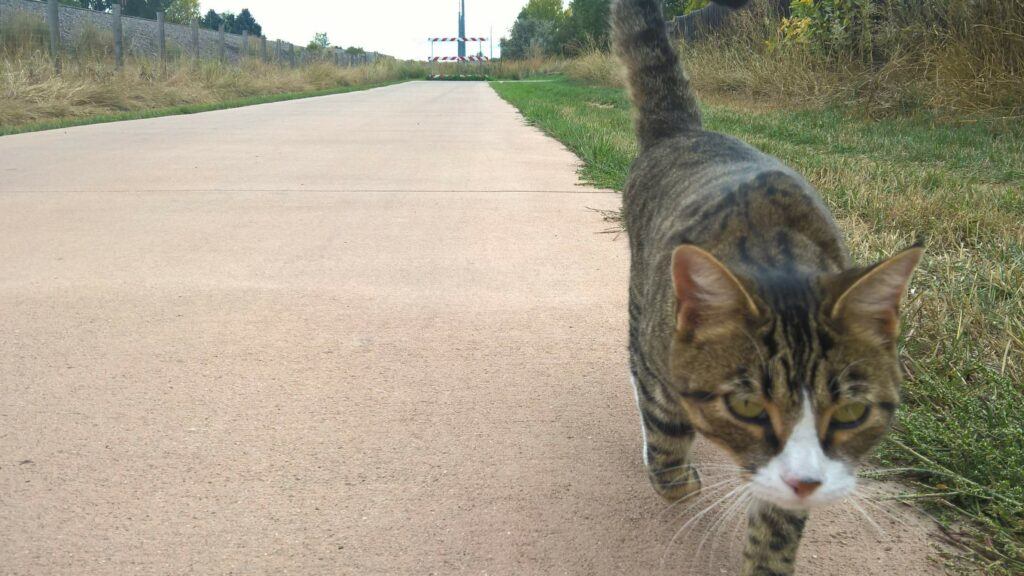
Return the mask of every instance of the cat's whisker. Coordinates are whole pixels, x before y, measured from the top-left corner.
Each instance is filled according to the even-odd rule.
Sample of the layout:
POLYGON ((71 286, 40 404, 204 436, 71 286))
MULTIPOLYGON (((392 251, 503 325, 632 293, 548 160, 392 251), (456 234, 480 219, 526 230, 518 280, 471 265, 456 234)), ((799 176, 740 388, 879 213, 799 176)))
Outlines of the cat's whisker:
POLYGON ((693 465, 700 469, 707 468, 718 468, 738 470, 745 470, 743 467, 732 464, 716 464, 701 463, 693 465))
MULTIPOLYGON (((702 475, 700 480, 705 481, 709 480, 716 483, 720 481, 733 480, 738 480, 738 477, 730 474, 723 474, 714 476, 706 475, 702 475)), ((674 482, 661 484, 662 486, 671 487, 689 484, 693 481, 689 478, 685 478, 674 482)))
POLYGON ((749 485, 747 485, 745 490, 740 492, 731 504, 725 510, 709 529, 698 545, 694 558, 699 559, 704 546, 710 538, 716 538, 727 521, 733 517, 738 510, 742 508, 742 505, 749 493, 749 485))
POLYGON ((678 512, 670 523, 674 524, 685 515, 692 508, 707 498, 718 496, 733 486, 732 481, 730 480, 714 484, 706 488, 701 488, 699 492, 695 492, 684 497, 670 504, 663 510, 658 513, 657 518, 662 518, 675 508, 681 504, 687 504, 681 508, 674 510, 678 512))
POLYGON ((679 535, 680 535, 715 508, 727 501, 735 494, 747 488, 745 484, 734 489, 714 502, 710 505, 684 523, 670 541, 669 546, 673 546, 679 535))
POLYGON ((867 513, 865 509, 858 504, 858 498, 850 498, 849 502, 854 509, 866 520, 876 531, 880 536, 885 537, 887 536, 886 531, 867 513))
MULTIPOLYGON (((707 486, 702 486, 699 491, 689 494, 682 498, 666 505, 654 518, 660 522, 664 521, 665 516, 674 510, 678 513, 668 522, 673 525, 677 520, 685 515, 688 510, 700 504, 703 500, 729 488, 734 480, 733 477, 707 486), (683 504, 687 504, 680 509, 676 508, 683 504)), ((653 529, 655 524, 651 524, 653 529)))
POLYGON ((692 468, 700 472, 704 470, 711 470, 717 473, 719 470, 723 471, 742 472, 747 471, 743 468, 734 466, 716 465, 708 465, 684 464, 682 465, 670 467, 659 470, 658 474, 663 474, 669 472, 682 469, 688 469, 692 468))
POLYGON ((663 568, 668 554, 673 548, 678 537, 689 527, 702 518, 713 509, 719 506, 730 499, 733 495, 747 487, 745 484, 736 488, 716 500, 710 505, 694 516, 685 522, 673 536, 666 547, 665 553, 662 555, 661 562, 663 568))
POLYGON ((903 527, 907 526, 906 522, 901 518, 885 507, 876 502, 869 496, 859 492, 855 492, 854 495, 858 501, 885 515, 889 520, 903 527))
POLYGON ((728 489, 731 484, 738 479, 728 479, 706 487, 702 487, 700 491, 696 492, 668 505, 658 516, 659 520, 666 514, 681 504, 689 502, 689 504, 680 511, 672 521, 678 520, 683 515, 692 507, 700 502, 703 498, 712 496, 716 493, 721 492, 728 489))
POLYGON ((709 552, 708 559, 708 572, 710 575, 712 567, 711 563, 713 559, 718 557, 717 551, 722 547, 723 542, 736 541, 739 537, 737 533, 740 529, 746 527, 745 518, 745 514, 749 509, 750 505, 754 498, 752 491, 747 491, 741 497, 735 506, 730 519, 722 526, 727 526, 731 523, 733 527, 727 538, 715 536, 714 541, 709 552))
POLYGON ((914 467, 898 467, 894 468, 889 468, 862 470, 857 476, 867 478, 871 478, 888 474, 893 474, 909 472, 918 472, 932 475, 950 477, 957 477, 956 475, 939 470, 933 469, 914 467))
MULTIPOLYGON (((720 507, 734 498, 739 498, 743 496, 747 487, 748 486, 744 485, 736 488, 718 499, 713 503, 685 522, 673 536, 666 548, 661 561, 663 567, 669 552, 675 549, 676 540, 689 528, 697 526, 700 520, 710 512, 715 509, 720 507)), ((694 558, 698 555, 695 553, 694 558)))

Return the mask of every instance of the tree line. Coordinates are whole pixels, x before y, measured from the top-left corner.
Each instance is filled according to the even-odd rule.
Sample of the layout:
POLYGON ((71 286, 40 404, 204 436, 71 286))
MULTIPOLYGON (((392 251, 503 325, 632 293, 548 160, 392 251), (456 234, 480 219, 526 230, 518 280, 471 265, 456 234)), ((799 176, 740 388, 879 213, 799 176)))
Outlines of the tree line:
POLYGON ((211 9, 204 15, 200 16, 200 0, 60 0, 65 4, 105 12, 111 10, 114 5, 120 4, 124 15, 151 19, 155 19, 158 12, 164 12, 166 21, 185 25, 197 19, 201 27, 217 31, 223 22, 226 32, 238 34, 246 31, 255 36, 262 36, 262 27, 247 8, 236 14, 229 12, 218 13, 211 9))
MULTIPOLYGON (((608 48, 610 35, 609 20, 610 0, 570 0, 568 6, 563 6, 563 0, 530 0, 518 16, 512 28, 510 37, 501 39, 502 58, 519 59, 537 56, 572 56, 588 50, 608 48)), ((666 17, 672 18, 706 6, 709 0, 663 0, 666 17)))

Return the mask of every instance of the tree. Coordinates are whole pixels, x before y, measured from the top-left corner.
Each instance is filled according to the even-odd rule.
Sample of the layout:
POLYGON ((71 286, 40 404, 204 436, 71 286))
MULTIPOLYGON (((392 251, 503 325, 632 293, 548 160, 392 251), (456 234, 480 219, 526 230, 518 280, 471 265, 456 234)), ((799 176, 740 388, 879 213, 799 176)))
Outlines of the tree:
POLYGON ((605 49, 609 46, 610 27, 609 23, 610 5, 606 0, 572 0, 569 6, 566 19, 557 35, 557 41, 560 51, 567 54, 575 54, 590 48, 605 49))
POLYGON ((222 16, 215 11, 211 9, 205 15, 201 21, 201 26, 208 29, 214 30, 218 30, 221 24, 224 20, 222 16))
POLYGON ((558 51, 556 36, 565 18, 566 13, 563 9, 562 0, 530 0, 520 12, 514 24, 509 38, 503 38, 501 42, 503 58, 517 59, 552 54, 558 51))
POLYGON ((118 0, 61 0, 63 4, 71 5, 98 11, 108 11, 118 0))
POLYGON ((225 30, 228 33, 234 33, 236 22, 236 16, 233 12, 226 11, 221 14, 225 30))
POLYGON ((521 11, 519 18, 526 18, 558 23, 564 16, 562 0, 529 0, 528 4, 521 11))
POLYGON ((231 12, 224 12, 219 14, 215 11, 210 9, 201 20, 201 25, 205 28, 217 30, 223 22, 226 32, 234 34, 240 34, 244 31, 248 31, 251 35, 259 37, 263 35, 263 30, 261 25, 257 22, 248 9, 244 9, 237 15, 231 12))
POLYGON ((166 10, 166 18, 168 22, 183 24, 187 24, 200 19, 200 4, 199 0, 173 0, 166 10))
POLYGON ((310 42, 307 47, 308 49, 317 51, 326 49, 330 46, 330 42, 327 33, 323 32, 315 34, 314 38, 310 42))
POLYGON ((244 31, 248 31, 251 35, 258 36, 262 36, 262 27, 252 15, 248 8, 244 8, 234 19, 230 27, 232 33, 240 34, 244 31))
POLYGON ((523 59, 552 53, 556 48, 554 40, 555 26, 554 22, 525 17, 521 14, 513 26, 510 37, 501 41, 502 57, 510 59, 523 59))
POLYGON ((123 7, 123 14, 127 16, 132 16, 150 19, 156 19, 157 12, 165 11, 173 0, 120 0, 123 7))

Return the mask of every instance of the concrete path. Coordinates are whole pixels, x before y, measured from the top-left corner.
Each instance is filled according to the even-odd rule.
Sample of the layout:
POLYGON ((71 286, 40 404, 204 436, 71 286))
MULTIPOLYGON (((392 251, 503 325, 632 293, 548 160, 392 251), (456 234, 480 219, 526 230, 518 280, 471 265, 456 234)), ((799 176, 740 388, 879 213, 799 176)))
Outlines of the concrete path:
MULTIPOLYGON (((578 186, 573 155, 529 126, 483 83, 411 83, 364 92, 203 114, 96 126, 0 138, 0 575, 297 574, 733 574, 739 555, 738 515, 672 536, 713 499, 668 510, 648 486, 641 467, 639 426, 627 377, 625 346, 627 247, 592 210, 617 208, 618 195, 578 186)), ((818 516, 802 552, 802 574, 936 574, 925 521, 891 504, 897 520, 870 508, 884 535, 848 510, 818 516)), ((704 448, 703 460, 724 462, 704 448)))

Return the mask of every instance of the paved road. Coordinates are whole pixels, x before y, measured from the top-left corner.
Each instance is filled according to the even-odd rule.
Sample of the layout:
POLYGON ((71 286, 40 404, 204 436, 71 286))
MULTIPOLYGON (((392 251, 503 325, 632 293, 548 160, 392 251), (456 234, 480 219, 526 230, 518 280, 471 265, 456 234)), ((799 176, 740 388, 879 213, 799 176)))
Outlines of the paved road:
MULTIPOLYGON (((412 83, 371 91, 189 116, 103 125, 0 138, 0 574, 713 574, 734 572, 739 538, 735 517, 672 537, 694 510, 666 509, 648 487, 641 467, 637 418, 626 376, 625 325, 626 241, 599 233, 607 227, 590 208, 614 209, 618 196, 578 185, 573 155, 529 126, 483 83, 412 83)), ((899 523, 875 512, 883 537, 850 511, 818 517, 802 553, 803 574, 935 574, 924 522, 898 509, 899 523)), ((705 448, 702 459, 722 461, 705 448)))

